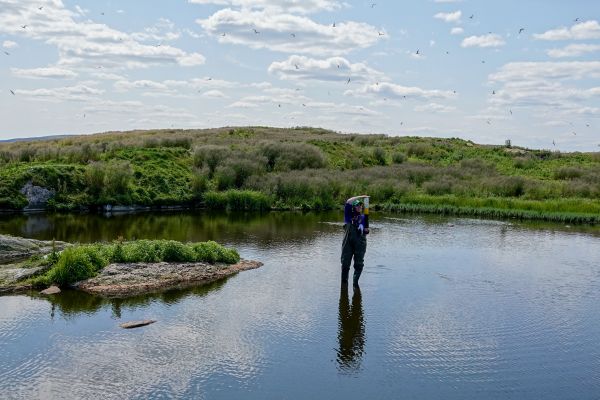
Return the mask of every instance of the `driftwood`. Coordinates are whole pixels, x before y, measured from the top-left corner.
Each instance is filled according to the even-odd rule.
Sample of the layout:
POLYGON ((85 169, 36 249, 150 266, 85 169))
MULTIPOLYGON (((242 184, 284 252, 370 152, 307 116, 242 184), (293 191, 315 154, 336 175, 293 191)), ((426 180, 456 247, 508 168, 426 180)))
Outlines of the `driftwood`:
POLYGON ((119 325, 122 328, 126 329, 130 329, 144 326, 149 325, 156 322, 156 320, 144 320, 142 321, 134 321, 123 323, 119 325))
POLYGON ((47 295, 51 295, 60 293, 62 291, 56 286, 50 286, 50 287, 46 289, 41 291, 40 294, 47 295))

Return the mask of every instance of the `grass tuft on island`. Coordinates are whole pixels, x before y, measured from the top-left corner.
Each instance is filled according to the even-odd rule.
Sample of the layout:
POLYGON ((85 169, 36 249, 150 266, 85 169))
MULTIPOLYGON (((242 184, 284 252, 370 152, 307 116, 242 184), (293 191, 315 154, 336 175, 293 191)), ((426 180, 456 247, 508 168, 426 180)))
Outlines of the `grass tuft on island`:
POLYGON ((54 283, 63 286, 94 277, 104 268, 111 263, 131 263, 142 262, 147 263, 170 262, 198 262, 234 264, 241 260, 237 250, 225 247, 213 241, 194 243, 183 243, 171 240, 136 240, 138 241, 88 244, 72 246, 59 253, 54 252, 49 255, 48 259, 51 264, 50 269, 42 275, 30 279, 29 284, 36 288, 44 287, 54 283))

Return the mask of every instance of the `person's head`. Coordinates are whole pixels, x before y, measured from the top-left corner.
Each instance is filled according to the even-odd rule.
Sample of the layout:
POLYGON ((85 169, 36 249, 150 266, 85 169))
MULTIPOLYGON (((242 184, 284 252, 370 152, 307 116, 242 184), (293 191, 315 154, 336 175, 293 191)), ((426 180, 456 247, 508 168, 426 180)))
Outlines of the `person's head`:
POLYGON ((362 213, 363 202, 360 200, 354 200, 352 203, 353 208, 356 213, 362 213))

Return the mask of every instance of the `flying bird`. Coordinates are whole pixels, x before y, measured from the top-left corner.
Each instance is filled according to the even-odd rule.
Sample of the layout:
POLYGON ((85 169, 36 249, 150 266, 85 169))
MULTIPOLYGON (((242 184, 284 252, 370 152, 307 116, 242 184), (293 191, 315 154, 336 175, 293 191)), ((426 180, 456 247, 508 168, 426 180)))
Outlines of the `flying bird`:
POLYGON ((419 55, 420 54, 420 50, 419 48, 416 52, 416 55, 419 55))
POLYGON ((253 29, 253 30, 255 34, 259 34, 260 32, 255 29, 253 29))
POLYGON ((471 14, 469 18, 469 19, 473 19, 474 18, 474 14, 471 14))
POLYGON ((10 90, 10 93, 13 95, 15 95, 15 92, 12 90, 10 90))
POLYGON ((224 37, 226 36, 226 33, 222 33, 221 36, 224 37))
POLYGON ((578 22, 580 18, 576 18, 575 17, 574 22, 578 22))
POLYGON ((553 139, 552 143, 554 147, 555 145, 555 141, 553 139))
POLYGON ((302 106, 305 107, 306 107, 306 104, 302 103, 302 106))
POLYGON ((11 54, 9 52, 5 51, 3 51, 5 55, 9 56, 11 54))
POLYGON ((513 114, 512 109, 509 109, 510 115, 512 115, 513 114))
POLYGON ((495 95, 496 93, 494 89, 492 92, 492 95, 495 95))
POLYGON ((43 8, 43 6, 41 6, 37 8, 39 9, 37 10, 42 10, 43 8))
POLYGON ((299 69, 299 68, 298 64, 295 64, 295 69, 299 69))
POLYGON ((336 28, 334 27, 336 27, 336 23, 334 22, 333 21, 332 27, 336 28))
POLYGON ((351 82, 351 78, 349 77, 347 80, 346 84, 349 84, 351 82))
POLYGON ((521 34, 525 29, 526 28, 520 28, 518 34, 521 34))
POLYGON ((296 34, 295 33, 291 33, 290 35, 295 38, 296 36, 296 34))
POLYGON ((376 6, 376 3, 371 3, 370 7, 373 8, 376 6))
POLYGON ((22 29, 26 29, 28 25, 22 25, 21 27, 22 29))
POLYGON ((379 32, 378 31, 378 35, 381 36, 385 35, 385 33, 379 32))

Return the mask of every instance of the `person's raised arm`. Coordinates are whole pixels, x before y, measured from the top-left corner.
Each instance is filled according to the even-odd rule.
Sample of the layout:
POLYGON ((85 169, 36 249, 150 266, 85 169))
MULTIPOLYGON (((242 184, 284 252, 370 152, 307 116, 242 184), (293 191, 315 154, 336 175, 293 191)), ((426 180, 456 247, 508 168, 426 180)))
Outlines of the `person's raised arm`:
POLYGON ((346 203, 350 203, 350 204, 356 200, 362 199, 364 198, 371 197, 367 195, 358 195, 360 196, 355 196, 350 198, 346 200, 346 203))

